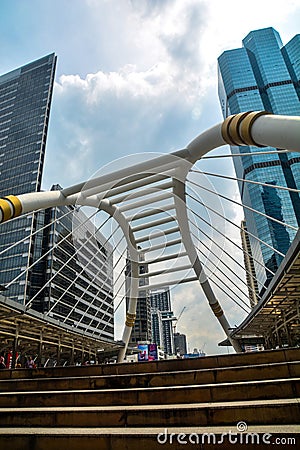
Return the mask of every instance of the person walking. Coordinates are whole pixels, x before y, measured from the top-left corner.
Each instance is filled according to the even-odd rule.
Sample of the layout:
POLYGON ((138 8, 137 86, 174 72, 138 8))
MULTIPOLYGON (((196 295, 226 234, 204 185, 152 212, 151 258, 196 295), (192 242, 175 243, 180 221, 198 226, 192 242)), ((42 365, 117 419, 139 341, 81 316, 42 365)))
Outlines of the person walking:
POLYGON ((36 368, 36 365, 32 357, 30 356, 29 356, 26 362, 25 367, 30 369, 35 368, 36 368))
POLYGON ((1 353, 0 360, 0 369, 4 369, 6 368, 4 355, 2 354, 1 353))

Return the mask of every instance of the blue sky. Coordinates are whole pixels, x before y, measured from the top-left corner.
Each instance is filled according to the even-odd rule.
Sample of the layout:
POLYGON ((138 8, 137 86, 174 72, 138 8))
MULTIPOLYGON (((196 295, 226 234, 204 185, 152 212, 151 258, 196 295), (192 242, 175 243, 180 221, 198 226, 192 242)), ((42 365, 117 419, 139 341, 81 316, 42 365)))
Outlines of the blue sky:
MULTIPOLYGON (((0 0, 0 75, 51 52, 57 53, 58 61, 46 155, 46 162, 43 185, 45 190, 55 183, 67 186, 88 179, 105 164, 129 154, 147 152, 169 152, 183 147, 199 133, 222 120, 217 94, 217 57, 225 50, 241 46, 242 40, 250 30, 272 26, 280 33, 284 44, 299 32, 300 6, 298 1, 254 0, 250 3, 232 0, 86 0, 0 0)), ((174 310, 178 315, 189 292, 188 308, 181 320, 179 330, 188 334, 191 349, 207 344, 205 350, 211 353, 220 352, 215 343, 223 339, 223 334, 217 324, 198 319, 209 314, 200 293, 193 285, 174 295, 174 310)), ((233 326, 242 318, 235 308, 228 306, 228 314, 233 326)))

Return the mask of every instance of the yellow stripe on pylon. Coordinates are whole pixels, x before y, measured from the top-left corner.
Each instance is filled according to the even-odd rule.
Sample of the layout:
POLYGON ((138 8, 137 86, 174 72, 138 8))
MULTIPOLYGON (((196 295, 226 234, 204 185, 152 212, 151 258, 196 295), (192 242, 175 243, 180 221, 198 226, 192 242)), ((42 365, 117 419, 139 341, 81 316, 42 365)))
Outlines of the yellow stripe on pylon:
POLYGON ((18 197, 11 195, 5 197, 3 198, 8 200, 12 203, 14 210, 13 217, 17 217, 17 216, 21 215, 22 211, 22 205, 18 197))
POLYGON ((221 133, 224 140, 230 145, 237 146, 250 145, 258 147, 264 147, 264 145, 261 145, 255 142, 252 136, 252 127, 256 119, 261 116, 270 114, 269 112, 263 111, 248 111, 250 112, 245 112, 234 115, 228 116, 224 121, 221 128, 221 133))
POLYGON ((212 309, 215 316, 218 317, 222 316, 224 314, 222 309, 219 303, 220 302, 215 302, 217 303, 210 303, 211 309, 212 309))
POLYGON ((9 220, 12 216, 12 208, 8 201, 4 199, 0 199, 0 209, 2 213, 2 217, 1 222, 3 222, 9 220))
POLYGON ((3 222, 15 217, 19 216, 22 212, 22 205, 20 201, 16 196, 11 195, 6 197, 0 198, 0 210, 2 213, 2 217, 0 221, 3 222))
POLYGON ((125 325, 129 327, 133 327, 135 322, 135 318, 136 316, 135 314, 127 313, 125 325))

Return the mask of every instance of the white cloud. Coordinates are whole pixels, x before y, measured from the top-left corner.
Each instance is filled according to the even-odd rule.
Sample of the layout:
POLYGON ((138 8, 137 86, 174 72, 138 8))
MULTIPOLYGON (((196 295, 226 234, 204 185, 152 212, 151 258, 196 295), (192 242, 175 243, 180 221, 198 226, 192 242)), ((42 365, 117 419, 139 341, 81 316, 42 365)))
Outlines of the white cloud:
MULTIPOLYGON (((193 351, 194 348, 202 349, 209 354, 220 353, 224 353, 224 347, 218 347, 218 343, 222 341, 226 338, 224 331, 213 314, 209 306, 200 286, 196 281, 187 285, 180 286, 175 290, 171 292, 174 312, 177 317, 185 305, 186 308, 178 324, 176 331, 186 334, 190 351, 193 351)), ((218 299, 226 313, 227 318, 231 325, 233 326, 239 323, 246 314, 241 312, 237 306, 226 303, 222 297, 218 299)), ((226 351, 233 352, 232 348, 229 347, 226 351)))
POLYGON ((134 66, 123 67, 117 72, 88 74, 84 79, 77 75, 65 75, 60 77, 55 86, 52 122, 51 126, 55 133, 50 133, 47 154, 48 159, 46 169, 47 178, 44 185, 60 171, 56 168, 72 165, 72 170, 63 174, 63 184, 70 184, 91 176, 93 172, 112 159, 136 152, 151 151, 166 152, 185 145, 196 132, 196 125, 193 119, 193 110, 200 102, 199 85, 189 87, 184 78, 180 79, 177 69, 171 70, 167 63, 160 63, 144 71, 137 71, 134 66))
MULTIPOLYGON (((45 186, 49 185, 60 172, 58 167, 64 167, 72 157, 72 170, 61 174, 63 184, 69 184, 90 176, 95 169, 112 160, 128 153, 148 151, 169 151, 183 146, 196 134, 220 120, 220 110, 217 98, 216 61, 222 50, 242 45, 241 40, 252 29, 262 26, 283 26, 289 16, 300 9, 295 1, 279 2, 254 0, 247 11, 241 2, 233 0, 227 2, 199 0, 153 2, 145 1, 117 1, 113 8, 110 2, 88 0, 84 16, 83 26, 90 25, 88 35, 92 36, 94 43, 91 49, 91 58, 94 66, 97 59, 100 70, 84 75, 62 75, 57 81, 54 96, 47 158, 45 186), (101 70, 102 62, 101 56, 106 52, 111 53, 109 64, 113 70, 105 72, 101 70), (109 45, 103 46, 103 39, 110 30, 109 45)), ((84 53, 85 65, 89 53, 83 45, 79 50, 84 53)), ((78 66, 81 56, 74 52, 78 66)), ((65 65, 63 60, 59 60, 58 67, 65 65)), ((285 28, 286 35, 294 32, 285 28)))

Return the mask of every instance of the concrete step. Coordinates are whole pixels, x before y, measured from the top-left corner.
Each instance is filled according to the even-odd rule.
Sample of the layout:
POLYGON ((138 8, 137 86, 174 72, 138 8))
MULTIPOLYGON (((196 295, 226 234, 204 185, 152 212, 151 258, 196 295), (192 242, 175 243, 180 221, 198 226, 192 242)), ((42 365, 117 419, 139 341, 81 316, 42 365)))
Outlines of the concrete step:
POLYGON ((18 450, 56 450, 60 448, 76 450, 115 449, 153 449, 165 446, 174 449, 187 448, 220 448, 232 448, 233 444, 238 442, 237 448, 271 448, 265 445, 276 444, 276 448, 282 448, 288 445, 298 448, 299 443, 287 439, 295 439, 300 431, 300 349, 288 349, 250 354, 226 355, 203 358, 196 360, 178 360, 149 363, 58 368, 29 370, 0 371, 0 449, 8 447, 18 450), (240 441, 246 434, 238 435, 239 440, 233 442, 228 431, 232 430, 233 439, 237 439, 237 424, 248 427, 248 431, 254 433, 244 442, 240 441), (266 433, 268 442, 261 441, 266 433))
POLYGON ((256 365, 248 365, 220 368, 208 369, 186 370, 169 372, 145 373, 136 373, 116 375, 79 376, 75 377, 42 378, 34 377, 30 379, 13 378, 0 380, 0 392, 21 391, 34 391, 53 390, 54 385, 56 390, 73 390, 96 389, 139 388, 173 386, 185 386, 199 384, 227 383, 252 380, 262 380, 300 378, 300 361, 290 362, 272 363, 256 365))
POLYGON ((299 448, 300 437, 296 435, 300 432, 300 425, 262 426, 251 426, 243 433, 233 434, 238 432, 236 425, 230 428, 225 426, 219 427, 184 427, 176 428, 172 427, 164 428, 108 428, 104 429, 98 428, 14 428, 0 428, 0 448, 10 448, 16 450, 56 450, 60 448, 76 450, 105 450, 128 449, 132 450, 172 448, 178 450, 183 448, 190 449, 201 448, 205 450, 214 448, 231 449, 236 441, 236 448, 269 449, 271 444, 276 445, 276 449, 299 448))
POLYGON ((54 390, 48 391, 5 392, 0 392, 0 407, 17 407, 78 406, 140 405, 155 404, 159 405, 176 403, 178 404, 208 402, 220 402, 241 401, 268 399, 286 399, 296 397, 300 397, 300 378, 293 378, 289 379, 267 380, 198 385, 180 386, 138 388, 120 389, 104 389, 61 391, 54 390))
POLYGON ((209 356, 195 359, 155 361, 153 362, 115 364, 88 366, 79 366, 59 367, 30 369, 4 370, 0 371, 0 379, 44 377, 48 378, 53 377, 74 377, 85 376, 114 375, 136 373, 145 373, 168 372, 187 370, 192 370, 221 368, 248 365, 264 364, 295 361, 300 359, 300 348, 294 348, 290 349, 282 349, 259 352, 209 356))
POLYGON ((0 408, 0 419, 1 427, 103 427, 151 427, 218 426, 225 425, 232 426, 242 421, 250 425, 262 424, 267 425, 296 425, 300 423, 300 398, 295 399, 243 401, 189 404, 153 405, 132 406, 70 407, 9 408, 0 408))

